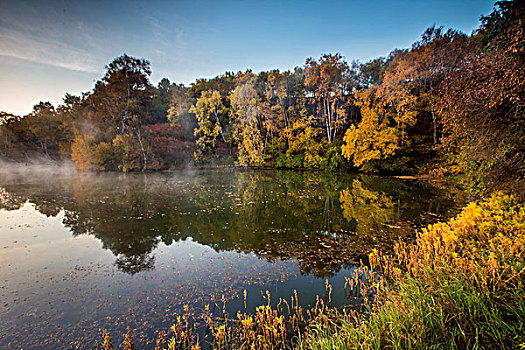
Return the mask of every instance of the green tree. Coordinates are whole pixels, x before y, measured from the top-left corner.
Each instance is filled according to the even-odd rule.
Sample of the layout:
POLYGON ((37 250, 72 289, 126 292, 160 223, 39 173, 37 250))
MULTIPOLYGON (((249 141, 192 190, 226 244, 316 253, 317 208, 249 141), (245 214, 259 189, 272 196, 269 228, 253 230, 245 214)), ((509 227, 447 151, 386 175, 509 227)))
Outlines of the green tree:
POLYGON ((151 118, 153 123, 163 123, 168 121, 167 117, 170 106, 172 91, 176 85, 171 83, 168 78, 163 78, 157 85, 154 89, 154 98, 150 106, 150 110, 151 118))

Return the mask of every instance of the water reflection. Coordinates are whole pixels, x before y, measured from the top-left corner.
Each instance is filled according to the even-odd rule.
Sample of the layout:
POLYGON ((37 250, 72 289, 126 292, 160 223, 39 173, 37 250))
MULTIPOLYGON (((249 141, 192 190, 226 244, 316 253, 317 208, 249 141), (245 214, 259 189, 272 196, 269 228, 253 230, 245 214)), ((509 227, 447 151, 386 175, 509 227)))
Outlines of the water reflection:
POLYGON ((228 299, 227 312, 234 316, 243 305, 241 294, 248 290, 248 311, 265 302, 266 290, 270 290, 274 302, 289 298, 297 289, 302 307, 315 304, 316 295, 326 293, 325 284, 319 277, 326 278, 333 286, 332 303, 336 306, 346 303, 344 289, 345 279, 360 260, 364 261, 372 248, 389 249, 398 237, 412 237, 415 228, 446 215, 461 202, 461 195, 446 188, 437 188, 427 183, 341 174, 275 171, 202 170, 204 171, 142 174, 95 174, 35 172, 0 174, 0 348, 49 349, 70 349, 83 348, 99 339, 101 329, 108 329, 112 335, 124 334, 127 326, 131 327, 139 348, 151 348, 157 330, 168 330, 187 304, 195 315, 202 311, 205 305, 224 295, 228 299))
POLYGON ((388 249, 397 238, 413 234, 413 228, 448 215, 451 208, 456 208, 462 196, 454 191, 439 189, 427 183, 361 176, 357 177, 341 174, 282 171, 253 171, 220 170, 210 171, 140 174, 86 174, 39 176, 7 176, 0 185, 0 209, 17 210, 26 202, 34 203, 36 210, 52 218, 63 212, 62 222, 76 236, 87 234, 98 238, 115 257, 115 264, 122 271, 133 274, 139 271, 153 269, 155 264, 155 249, 161 242, 168 246, 175 242, 191 239, 218 252, 227 251, 250 253, 268 261, 297 259, 301 274, 312 274, 318 277, 332 276, 342 268, 353 266, 365 259, 372 248, 388 249))

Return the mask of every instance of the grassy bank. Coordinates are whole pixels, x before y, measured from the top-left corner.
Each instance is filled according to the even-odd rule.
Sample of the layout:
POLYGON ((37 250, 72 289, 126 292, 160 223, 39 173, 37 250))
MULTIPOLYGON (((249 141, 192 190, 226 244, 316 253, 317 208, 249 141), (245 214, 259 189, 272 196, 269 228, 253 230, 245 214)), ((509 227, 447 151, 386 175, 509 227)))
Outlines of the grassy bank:
MULTIPOLYGON (((240 313, 233 317, 228 316, 222 303, 222 313, 214 314, 206 307, 206 314, 202 316, 207 329, 207 343, 214 349, 263 349, 286 348, 309 349, 470 349, 525 348, 525 205, 515 197, 499 193, 479 203, 471 203, 455 218, 447 222, 434 224, 419 232, 413 244, 398 243, 390 256, 375 251, 371 254, 372 272, 365 268, 347 279, 348 296, 356 298, 362 305, 360 310, 334 310, 325 305, 330 301, 331 285, 326 285, 326 294, 311 310, 303 310, 299 305, 297 294, 289 301, 282 300, 275 310, 269 304, 259 307, 254 315, 240 313)), ((200 349, 197 331, 193 327, 186 312, 167 333, 159 336, 156 349, 200 349)), ((101 348, 108 349, 114 348, 107 333, 101 348)), ((133 349, 129 333, 121 348, 133 349)))
POLYGON ((422 231, 412 245, 398 244, 392 257, 376 252, 371 255, 373 267, 381 272, 386 286, 374 303, 370 303, 368 317, 358 317, 354 315, 339 315, 329 326, 314 324, 306 341, 301 344, 302 348, 316 349, 349 348, 372 349, 430 349, 435 348, 468 349, 525 348, 525 206, 514 197, 498 194, 480 203, 470 203, 456 218, 444 223, 435 224, 422 231))

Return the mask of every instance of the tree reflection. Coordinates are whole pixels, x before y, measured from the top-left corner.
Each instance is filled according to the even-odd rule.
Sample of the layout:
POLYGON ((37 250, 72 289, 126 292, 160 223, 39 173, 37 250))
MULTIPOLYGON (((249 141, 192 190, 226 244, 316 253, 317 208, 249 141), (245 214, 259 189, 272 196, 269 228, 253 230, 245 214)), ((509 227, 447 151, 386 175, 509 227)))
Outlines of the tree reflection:
POLYGON ((355 178, 351 187, 341 191, 340 198, 342 213, 345 218, 350 222, 355 222, 356 232, 360 235, 368 234, 371 231, 376 231, 380 229, 381 225, 394 223, 396 219, 395 210, 395 206, 391 197, 380 192, 372 191, 363 187, 363 183, 355 178))
POLYGON ((260 258, 272 261, 279 259, 297 259, 302 273, 323 277, 332 275, 342 268, 357 264, 366 258, 371 249, 380 246, 388 248, 397 237, 413 233, 413 227, 423 222, 424 215, 431 208, 440 208, 430 219, 436 220, 437 215, 446 215, 449 209, 456 206, 457 196, 444 189, 438 189, 426 183, 398 181, 376 177, 352 177, 344 174, 283 171, 249 171, 225 170, 190 173, 120 174, 79 174, 61 177, 34 177, 24 180, 24 185, 17 185, 21 181, 8 182, 0 193, 0 208, 14 210, 27 201, 35 203, 37 210, 49 216, 64 212, 63 224, 75 235, 88 234, 96 237, 116 256, 116 265, 123 271, 130 273, 152 269, 155 263, 154 251, 160 242, 169 245, 188 238, 219 251, 235 251, 255 254, 260 258))
POLYGON ((27 198, 22 197, 12 193, 10 193, 4 188, 0 187, 0 207, 1 209, 10 210, 15 210, 19 209, 27 202, 27 198))

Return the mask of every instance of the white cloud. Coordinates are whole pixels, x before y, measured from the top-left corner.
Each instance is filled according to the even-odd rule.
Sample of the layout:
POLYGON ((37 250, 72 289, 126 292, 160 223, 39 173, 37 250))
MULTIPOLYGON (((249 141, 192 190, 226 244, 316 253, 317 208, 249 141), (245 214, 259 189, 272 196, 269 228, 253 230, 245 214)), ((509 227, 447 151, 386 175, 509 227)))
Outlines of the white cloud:
POLYGON ((0 55, 54 66, 73 70, 94 73, 100 72, 100 66, 87 50, 73 47, 65 43, 49 39, 36 38, 12 31, 6 30, 0 31, 0 55))
POLYGON ((66 13, 52 7, 42 8, 28 3, 20 2, 12 7, 0 6, 0 10, 5 10, 6 16, 0 17, 0 55, 77 71, 94 73, 100 71, 101 66, 94 57, 100 49, 89 28, 85 24, 66 13))
POLYGON ((156 49, 155 48, 154 52, 159 55, 162 56, 168 56, 168 53, 162 50, 156 49))

